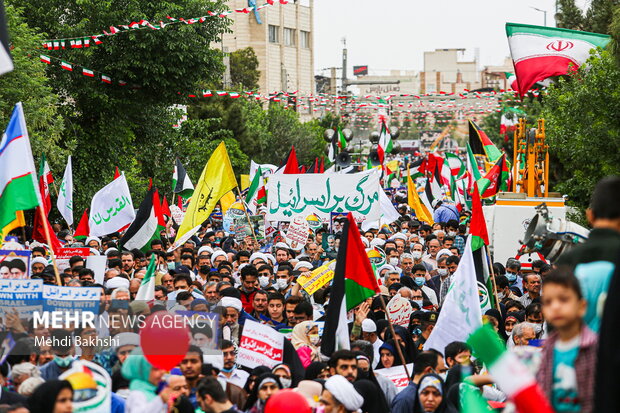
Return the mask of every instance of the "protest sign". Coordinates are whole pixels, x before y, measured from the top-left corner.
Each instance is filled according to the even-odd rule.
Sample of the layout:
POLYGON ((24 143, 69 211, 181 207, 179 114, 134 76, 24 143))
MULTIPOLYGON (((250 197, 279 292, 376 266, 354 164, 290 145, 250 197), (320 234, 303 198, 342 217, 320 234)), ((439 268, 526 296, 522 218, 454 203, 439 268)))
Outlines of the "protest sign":
MULTIPOLYGON (((380 369, 375 370, 375 373, 387 378, 393 382, 397 388, 397 392, 401 391, 408 386, 409 382, 409 378, 406 373, 404 368, 402 365, 393 367, 380 369)), ((413 363, 409 363, 407 366, 407 371, 411 374, 413 371, 413 363)))
POLYGON ((107 267, 107 256, 103 255, 94 255, 86 257, 86 267, 92 270, 94 274, 95 283, 102 284, 104 283, 105 271, 107 267))
POLYGON ((180 225, 184 218, 185 212, 180 208, 176 205, 171 205, 170 208, 171 214, 174 221, 177 225, 180 225))
POLYGON ((101 289, 97 287, 73 287, 49 285, 43 285, 43 311, 55 311, 92 312, 98 315, 99 303, 101 289))
POLYGON ((400 296, 400 294, 396 294, 388 303, 386 307, 387 308, 387 312, 393 324, 398 325, 405 327, 409 325, 411 315, 413 311, 412 307, 408 300, 400 296))
POLYGON ((76 256, 80 256, 85 259, 90 255, 90 249, 87 247, 79 247, 77 248, 62 248, 57 252, 56 256, 56 260, 57 266, 60 272, 62 272, 69 267, 69 261, 71 257, 76 256))
POLYGON ((103 236, 115 232, 129 224, 131 224, 135 218, 135 212, 126 178, 123 174, 114 180, 96 193, 92 198, 89 219, 90 236, 103 236))
POLYGON ((357 219, 364 220, 378 220, 382 214, 379 201, 379 191, 383 191, 379 184, 380 170, 373 170, 351 174, 338 174, 334 173, 314 174, 277 174, 270 177, 267 187, 267 210, 266 219, 273 221, 291 221, 292 217, 299 214, 306 216, 313 213, 320 217, 323 222, 329 222, 331 212, 352 212, 357 219))
POLYGON ((307 276, 303 274, 299 276, 297 280, 301 287, 310 295, 314 294, 316 291, 324 286, 332 280, 334 275, 335 260, 333 260, 319 267, 314 270, 307 276))
POLYGON ((3 317, 7 313, 17 311, 20 319, 31 319, 33 311, 42 311, 42 302, 43 280, 12 280, 0 279, 0 313, 3 317))
POLYGON ((16 259, 24 262, 25 268, 25 272, 17 268, 9 270, 9 268, 5 266, 0 268, 0 279, 28 279, 30 272, 30 261, 32 252, 27 250, 0 250, 0 263, 7 263, 16 259))
POLYGON ((276 226, 271 222, 265 219, 265 227, 264 231, 265 237, 270 237, 274 236, 277 232, 278 230, 276 226))
POLYGON ((293 220, 289 226, 285 238, 288 245, 293 249, 298 251, 302 249, 306 244, 308 239, 309 231, 309 224, 303 216, 297 215, 293 220))
POLYGON ((73 385, 73 412, 103 413, 107 413, 111 411, 111 399, 112 381, 110 376, 104 368, 92 362, 85 360, 77 360, 72 363, 71 368, 59 376, 59 380, 67 380, 73 385))
POLYGON ((252 227, 257 239, 261 240, 265 238, 265 221, 263 216, 261 215, 250 216, 251 224, 252 222, 252 227))
POLYGON ((239 346, 237 358, 237 362, 242 365, 251 369, 262 365, 270 368, 283 361, 284 336, 280 333, 269 326, 250 320, 246 320, 239 346))

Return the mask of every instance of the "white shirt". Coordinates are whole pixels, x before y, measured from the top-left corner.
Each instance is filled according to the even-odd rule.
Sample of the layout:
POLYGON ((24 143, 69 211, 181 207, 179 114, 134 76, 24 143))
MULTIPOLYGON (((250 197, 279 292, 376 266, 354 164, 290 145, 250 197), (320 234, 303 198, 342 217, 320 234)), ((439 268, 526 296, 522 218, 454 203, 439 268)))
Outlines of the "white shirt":
POLYGON ((125 413, 141 413, 145 412, 154 413, 163 413, 167 411, 167 407, 164 403, 161 397, 157 396, 148 402, 145 394, 141 391, 134 390, 130 392, 125 404, 125 413))
POLYGON ((225 379, 228 382, 237 385, 243 389, 249 376, 249 373, 243 370, 239 369, 235 367, 229 378, 223 373, 221 371, 217 377, 225 379))
POLYGON ((372 368, 375 369, 378 364, 380 360, 380 355, 379 348, 383 345, 383 341, 377 337, 377 338, 373 344, 374 355, 373 358, 373 363, 372 368))

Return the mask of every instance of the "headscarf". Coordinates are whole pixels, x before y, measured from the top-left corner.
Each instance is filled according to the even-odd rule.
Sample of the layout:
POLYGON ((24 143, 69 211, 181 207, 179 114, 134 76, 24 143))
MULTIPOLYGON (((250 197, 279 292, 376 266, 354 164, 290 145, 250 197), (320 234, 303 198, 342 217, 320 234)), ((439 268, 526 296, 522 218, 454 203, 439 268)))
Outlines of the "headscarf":
MULTIPOLYGON (((394 357, 394 363, 392 367, 402 365, 402 363, 395 346, 396 346, 396 343, 392 340, 387 340, 389 341, 385 341, 380 347, 379 350, 379 354, 381 354, 381 350, 388 350, 394 357)), ((380 359, 379 362, 377 366, 377 369, 385 368, 385 367, 380 359)))
POLYGON ((329 391, 335 399, 343 405, 347 411, 355 411, 361 408, 364 402, 364 398, 359 394, 355 388, 344 376, 338 375, 334 375, 325 381, 325 389, 329 391))
POLYGON ((328 368, 328 366, 325 362, 316 361, 311 363, 310 363, 306 369, 305 374, 305 380, 313 380, 317 379, 318 376, 323 370, 328 368))
POLYGON ((270 370, 267 366, 258 366, 251 371, 249 376, 243 388, 247 394, 251 394, 250 388, 250 384, 251 382, 255 382, 258 377, 263 374, 271 372, 271 368, 270 370))
POLYGON ((56 401, 59 394, 63 389, 69 389, 73 394, 73 389, 70 383, 66 380, 52 380, 45 382, 38 386, 28 400, 30 411, 40 413, 53 413, 55 408, 56 401))
POLYGON ((150 401, 156 397, 156 386, 148 381, 150 373, 153 367, 146 359, 139 348, 135 348, 130 354, 122 365, 121 372, 123 376, 130 382, 129 387, 130 391, 141 391, 146 397, 147 401, 150 401))
MULTIPOLYGON (((444 387, 444 383, 440 376, 434 373, 430 373, 425 375, 421 378, 419 383, 417 392, 418 398, 418 403, 421 408, 421 402, 419 397, 423 390, 429 387, 433 387, 437 389, 442 396, 442 401, 437 408, 434 413, 440 413, 445 411, 446 401, 446 392, 444 387)), ((422 408, 421 411, 425 411, 422 408)))
POLYGON ((246 402, 244 409, 246 411, 252 408, 256 403, 261 404, 261 403, 258 397, 258 391, 261 385, 268 382, 272 382, 276 384, 280 390, 282 386, 278 377, 272 373, 265 373, 256 378, 255 385, 246 402))
MULTIPOLYGON (((404 345, 405 350, 403 354, 407 363, 410 363, 414 361, 417 355, 417 349, 413 341, 411 334, 406 327, 398 326, 394 326, 394 330, 397 335, 401 338, 404 345)), ((385 340, 393 339, 396 341, 394 337, 392 337, 391 331, 387 330, 385 334, 385 340)), ((397 356, 399 354, 395 353, 397 356)))
POLYGON ((368 380, 362 379, 352 383, 355 389, 362 397, 364 401, 361 408, 363 413, 381 413, 388 412, 390 409, 384 397, 377 397, 378 394, 382 394, 381 388, 375 384, 368 380))
POLYGON ((486 311, 485 315, 494 317, 494 318, 498 320, 498 333, 503 340, 507 341, 508 337, 505 330, 505 326, 503 317, 502 317, 500 312, 496 309, 493 308, 486 311))
POLYGON ((291 341, 296 350, 304 346, 310 347, 313 351, 317 348, 309 341, 308 333, 312 328, 316 326, 316 323, 312 321, 304 321, 295 325, 292 331, 291 341))

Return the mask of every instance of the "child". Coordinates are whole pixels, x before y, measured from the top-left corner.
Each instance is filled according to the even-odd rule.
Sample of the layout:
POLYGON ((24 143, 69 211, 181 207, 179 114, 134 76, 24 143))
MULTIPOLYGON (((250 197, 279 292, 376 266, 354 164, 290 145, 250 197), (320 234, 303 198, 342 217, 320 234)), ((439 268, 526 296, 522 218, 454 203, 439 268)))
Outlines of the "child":
POLYGON ((536 378, 557 412, 578 412, 589 413, 593 412, 597 340, 597 336, 582 321, 587 305, 582 296, 579 282, 573 273, 567 268, 561 268, 547 275, 544 281, 542 294, 543 314, 546 321, 553 329, 543 348, 541 364, 536 378))

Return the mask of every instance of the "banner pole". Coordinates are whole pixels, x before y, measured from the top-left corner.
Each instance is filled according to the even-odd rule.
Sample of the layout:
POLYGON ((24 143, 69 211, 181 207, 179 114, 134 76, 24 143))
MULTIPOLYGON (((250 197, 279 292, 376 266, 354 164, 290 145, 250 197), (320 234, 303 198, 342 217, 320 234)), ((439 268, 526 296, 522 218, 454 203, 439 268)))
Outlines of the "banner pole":
POLYGON ((54 252, 53 249, 48 224, 48 220, 43 211, 43 207, 41 206, 36 207, 39 211, 42 222, 44 229, 45 236, 50 250, 50 255, 52 259, 57 285, 59 286, 63 285, 59 274, 54 252))

